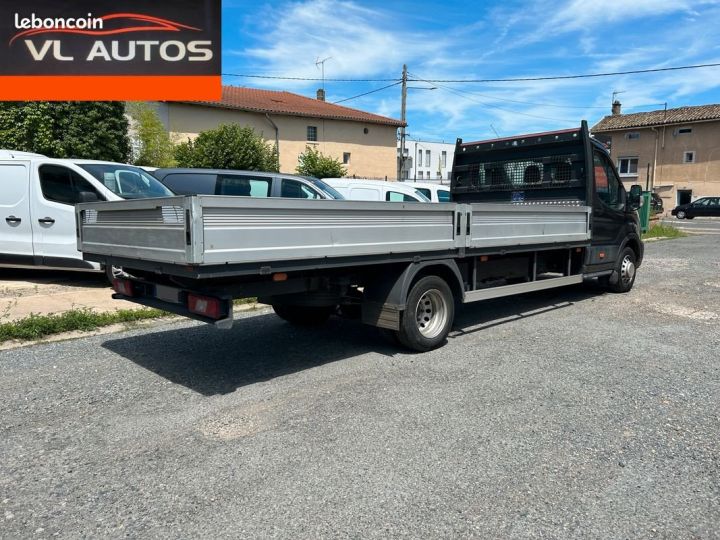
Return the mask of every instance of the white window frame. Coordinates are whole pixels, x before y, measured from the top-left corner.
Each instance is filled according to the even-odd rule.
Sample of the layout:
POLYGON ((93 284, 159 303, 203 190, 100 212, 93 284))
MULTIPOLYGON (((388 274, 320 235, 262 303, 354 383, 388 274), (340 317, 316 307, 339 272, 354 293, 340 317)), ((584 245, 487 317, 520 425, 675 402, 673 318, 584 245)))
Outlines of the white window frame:
POLYGON ((689 151, 684 151, 683 154, 683 163, 686 164, 692 164, 696 163, 696 152, 693 150, 689 151), (691 159, 688 159, 688 156, 692 156, 691 159))
POLYGON ((638 177, 639 157, 637 156, 624 156, 618 158, 617 165, 618 174, 622 177, 638 177), (636 171, 634 173, 628 172, 624 172, 626 173, 621 172, 621 165, 623 161, 628 161, 628 165, 627 170, 630 171, 630 164, 631 160, 636 160, 636 168, 635 166, 636 171))

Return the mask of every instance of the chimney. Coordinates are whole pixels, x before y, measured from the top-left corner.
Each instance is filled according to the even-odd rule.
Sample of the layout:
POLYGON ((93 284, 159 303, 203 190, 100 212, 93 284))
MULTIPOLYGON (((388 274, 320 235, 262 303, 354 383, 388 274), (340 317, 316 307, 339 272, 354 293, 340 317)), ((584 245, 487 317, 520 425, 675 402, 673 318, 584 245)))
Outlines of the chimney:
POLYGON ((612 115, 621 115, 621 103, 617 100, 615 100, 612 104, 612 115))
POLYGON ((325 90, 321 88, 319 89, 317 89, 317 95, 316 93, 317 100, 324 101, 325 101, 325 90))

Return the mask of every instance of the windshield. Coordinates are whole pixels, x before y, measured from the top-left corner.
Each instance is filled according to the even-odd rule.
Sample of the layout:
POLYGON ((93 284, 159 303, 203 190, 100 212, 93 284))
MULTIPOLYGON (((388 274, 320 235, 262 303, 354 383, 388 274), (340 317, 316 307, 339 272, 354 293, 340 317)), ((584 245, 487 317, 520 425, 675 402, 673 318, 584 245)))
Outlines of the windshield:
POLYGON ((174 196, 172 192, 155 178, 138 167, 119 164, 77 164, 91 174, 107 188, 120 197, 127 199, 135 199, 174 196))
POLYGON ((345 198, 341 193, 328 184, 319 179, 312 177, 304 177, 312 183, 317 187, 327 194, 333 199, 344 200, 345 198))

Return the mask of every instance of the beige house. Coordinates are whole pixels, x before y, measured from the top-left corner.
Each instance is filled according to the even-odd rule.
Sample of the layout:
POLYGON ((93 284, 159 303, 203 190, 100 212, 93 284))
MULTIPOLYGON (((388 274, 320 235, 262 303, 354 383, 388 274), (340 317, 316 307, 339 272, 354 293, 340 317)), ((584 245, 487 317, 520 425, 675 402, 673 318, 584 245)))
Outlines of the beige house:
POLYGON ((338 159, 347 167, 348 175, 392 180, 396 178, 396 150, 397 130, 402 121, 326 102, 323 91, 319 89, 317 100, 288 92, 224 86, 220 102, 157 102, 158 113, 165 126, 176 141, 194 138, 199 132, 217 127, 222 124, 235 123, 251 127, 269 142, 278 145, 281 172, 294 173, 298 163, 298 159, 308 146, 314 147, 325 155, 338 159))
POLYGON ((665 211, 703 196, 720 195, 720 105, 692 106, 641 113, 622 114, 620 102, 613 103, 612 114, 605 117, 592 128, 593 135, 610 146, 611 153, 626 188, 633 184, 647 185, 662 198, 665 211))

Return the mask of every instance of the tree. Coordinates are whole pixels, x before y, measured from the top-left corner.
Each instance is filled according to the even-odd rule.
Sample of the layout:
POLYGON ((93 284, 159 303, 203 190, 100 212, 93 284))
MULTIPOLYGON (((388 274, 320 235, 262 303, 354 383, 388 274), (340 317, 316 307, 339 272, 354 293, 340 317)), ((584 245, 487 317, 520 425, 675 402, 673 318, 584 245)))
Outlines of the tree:
POLYGON ((128 114, 132 119, 134 138, 137 144, 137 150, 133 150, 133 164, 140 165, 162 167, 173 167, 176 163, 174 156, 174 145, 167 130, 162 123, 156 110, 144 102, 128 102, 126 109, 128 114))
POLYGON ((300 155, 300 163, 296 170, 299 175, 312 176, 319 178, 331 178, 344 177, 347 173, 346 168, 342 165, 338 159, 329 157, 324 155, 316 149, 308 146, 303 154, 300 155))
POLYGON ((175 158, 180 167, 216 168, 221 169, 237 169, 274 172, 279 172, 279 161, 276 149, 268 143, 249 126, 241 126, 237 124, 225 124, 215 129, 202 132, 194 139, 180 144, 175 148, 175 158))
POLYGON ((40 101, 36 102, 0 102, 0 147, 16 150, 41 153, 54 158, 71 158, 94 159, 124 162, 128 160, 130 149, 127 120, 122 102, 55 102, 40 101))

